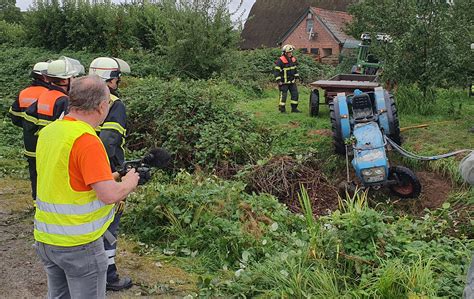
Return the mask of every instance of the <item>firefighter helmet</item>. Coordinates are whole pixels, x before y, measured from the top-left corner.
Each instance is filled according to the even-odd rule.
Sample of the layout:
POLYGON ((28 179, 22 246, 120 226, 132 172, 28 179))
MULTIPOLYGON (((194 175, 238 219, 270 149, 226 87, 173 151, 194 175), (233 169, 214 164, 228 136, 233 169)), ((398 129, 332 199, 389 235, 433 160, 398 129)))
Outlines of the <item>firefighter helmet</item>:
POLYGON ((288 45, 284 45, 282 49, 283 54, 284 53, 293 52, 295 49, 293 45, 287 44, 288 45))
POLYGON ((62 79, 66 79, 77 76, 84 73, 84 68, 78 60, 63 56, 62 56, 57 60, 51 61, 48 65, 48 67, 45 75, 49 77, 62 79))
POLYGON ((89 75, 97 75, 105 81, 120 77, 122 73, 130 73, 130 67, 128 63, 122 60, 117 58, 105 57, 100 57, 93 60, 90 65, 89 70, 89 75))
POLYGON ((48 66, 49 62, 39 62, 35 64, 32 71, 34 74, 41 75, 47 71, 48 66))

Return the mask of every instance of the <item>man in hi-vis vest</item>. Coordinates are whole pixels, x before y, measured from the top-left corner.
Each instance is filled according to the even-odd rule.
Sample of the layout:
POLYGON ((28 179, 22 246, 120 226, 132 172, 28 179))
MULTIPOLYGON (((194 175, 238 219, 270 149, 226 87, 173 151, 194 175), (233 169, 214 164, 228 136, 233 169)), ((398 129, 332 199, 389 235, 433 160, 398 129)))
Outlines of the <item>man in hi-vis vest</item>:
POLYGON ((279 111, 285 114, 286 110, 286 102, 288 91, 290 92, 291 96, 291 112, 296 113, 300 113, 301 111, 297 109, 298 103, 298 90, 296 84, 296 80, 300 77, 297 69, 298 63, 296 59, 293 55, 293 51, 295 50, 294 46, 290 45, 285 45, 282 49, 282 54, 275 63, 274 72, 275 79, 278 85, 280 93, 279 100, 279 111))
POLYGON ((40 131, 36 150, 38 181, 36 208, 34 220, 34 235, 36 242, 36 251, 43 263, 48 277, 48 298, 105 298, 108 259, 104 249, 103 236, 115 216, 114 204, 122 200, 136 188, 140 176, 132 169, 117 183, 118 173, 112 173, 105 149, 94 129, 103 122, 108 113, 110 95, 106 84, 96 76, 88 76, 72 80, 69 95, 69 113, 62 119, 56 120, 40 131))

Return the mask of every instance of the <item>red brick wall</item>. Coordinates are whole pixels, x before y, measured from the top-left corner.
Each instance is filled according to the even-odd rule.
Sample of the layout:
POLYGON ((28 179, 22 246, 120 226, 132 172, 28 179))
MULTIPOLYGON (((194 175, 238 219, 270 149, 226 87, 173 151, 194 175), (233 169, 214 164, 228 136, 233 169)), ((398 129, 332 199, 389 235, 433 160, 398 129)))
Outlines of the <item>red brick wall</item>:
POLYGON ((307 48, 309 54, 311 49, 312 48, 319 48, 319 54, 322 58, 323 54, 323 48, 332 48, 332 54, 337 56, 340 52, 340 48, 339 45, 334 38, 316 18, 317 17, 313 16, 313 25, 314 23, 313 31, 316 35, 310 40, 308 37, 309 34, 306 31, 306 18, 302 21, 294 31, 283 41, 282 45, 288 44, 292 44, 297 49, 303 48, 307 48))

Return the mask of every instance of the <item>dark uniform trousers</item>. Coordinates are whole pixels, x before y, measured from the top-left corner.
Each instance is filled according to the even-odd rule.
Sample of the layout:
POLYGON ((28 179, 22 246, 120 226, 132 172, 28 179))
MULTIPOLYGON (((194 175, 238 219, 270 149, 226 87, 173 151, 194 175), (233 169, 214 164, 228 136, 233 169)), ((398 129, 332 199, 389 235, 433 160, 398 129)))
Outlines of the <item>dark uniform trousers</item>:
POLYGON ((291 104, 298 104, 298 97, 299 99, 298 90, 296 84, 297 83, 291 83, 289 84, 283 84, 279 86, 280 94, 280 106, 285 106, 286 101, 287 97, 289 91, 291 95, 291 104))

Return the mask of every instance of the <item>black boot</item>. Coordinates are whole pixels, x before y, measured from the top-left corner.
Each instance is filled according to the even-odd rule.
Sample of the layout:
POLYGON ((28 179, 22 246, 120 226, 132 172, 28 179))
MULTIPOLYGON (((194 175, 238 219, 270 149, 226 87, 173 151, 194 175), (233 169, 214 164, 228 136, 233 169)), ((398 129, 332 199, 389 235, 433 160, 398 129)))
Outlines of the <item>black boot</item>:
POLYGON ((130 288, 132 285, 132 281, 129 277, 125 277, 121 278, 117 275, 116 279, 112 281, 107 281, 106 288, 107 290, 118 291, 130 288))
POLYGON ((301 113, 301 111, 297 109, 298 104, 291 104, 291 112, 294 113, 301 113))
POLYGON ((282 105, 279 105, 279 111, 282 113, 286 113, 286 106, 282 105))

